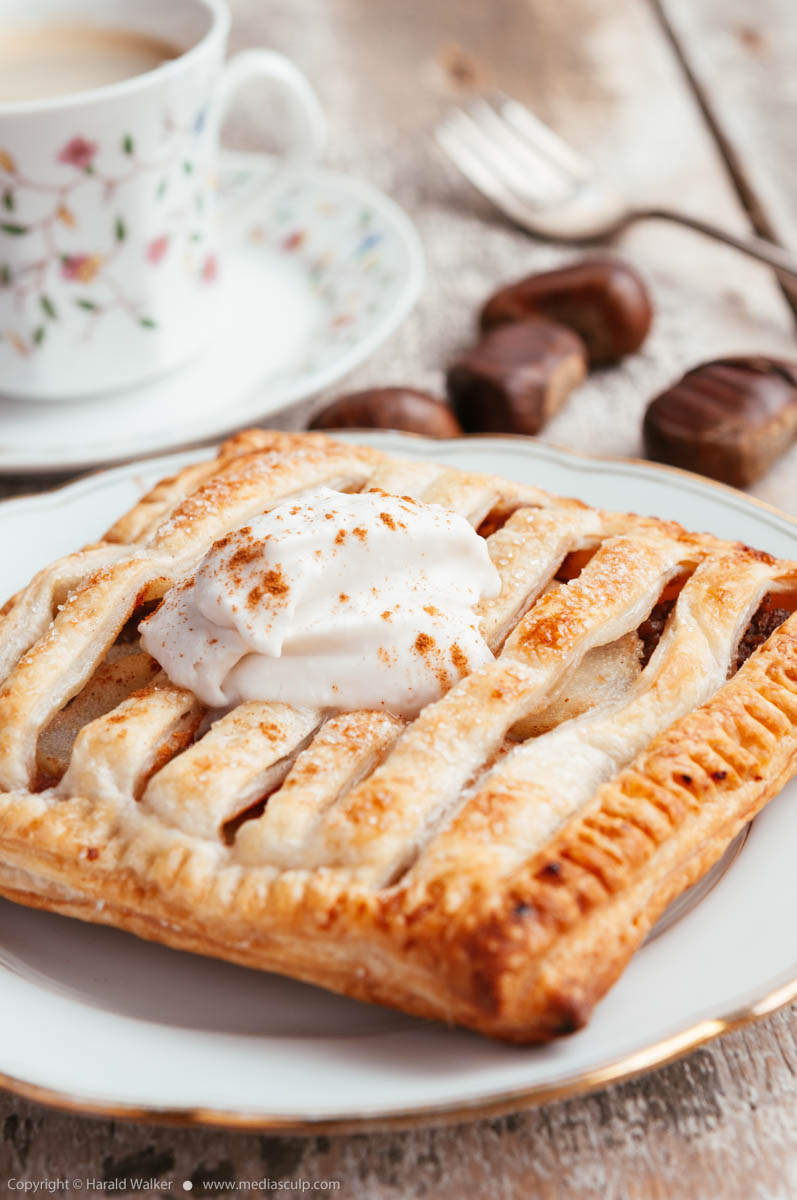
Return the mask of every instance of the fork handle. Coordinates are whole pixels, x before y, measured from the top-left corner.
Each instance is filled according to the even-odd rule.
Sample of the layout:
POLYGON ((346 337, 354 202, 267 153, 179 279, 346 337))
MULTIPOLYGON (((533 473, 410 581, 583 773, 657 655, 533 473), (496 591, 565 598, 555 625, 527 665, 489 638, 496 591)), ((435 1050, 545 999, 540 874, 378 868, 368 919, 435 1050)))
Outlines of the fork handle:
POLYGON ((773 268, 777 274, 792 284, 797 285, 797 256, 766 239, 753 235, 741 237, 735 235, 693 216, 672 210, 655 208, 634 211, 632 219, 655 219, 680 224, 720 241, 773 268))

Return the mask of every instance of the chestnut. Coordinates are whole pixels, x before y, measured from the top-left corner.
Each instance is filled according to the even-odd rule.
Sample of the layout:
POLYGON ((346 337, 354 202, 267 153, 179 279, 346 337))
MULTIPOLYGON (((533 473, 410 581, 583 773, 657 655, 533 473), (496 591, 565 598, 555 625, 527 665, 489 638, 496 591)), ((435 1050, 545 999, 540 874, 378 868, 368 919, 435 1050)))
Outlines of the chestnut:
POLYGON ((571 330, 545 318, 535 318, 497 327, 485 335, 481 342, 450 365, 447 374, 447 390, 453 407, 466 432, 508 432, 536 434, 550 417, 560 408, 572 391, 585 378, 587 366, 586 350, 580 337, 571 330))
POLYGON ((481 330, 487 331, 499 325, 536 315, 544 315, 574 330, 584 340, 591 365, 611 363, 636 350, 642 345, 651 325, 653 309, 647 289, 640 275, 627 263, 615 258, 588 259, 546 272, 529 276, 496 292, 485 304, 480 315, 481 330))
POLYGON ((643 429, 646 453, 652 459, 694 471, 740 488, 757 481, 797 437, 797 363, 754 354, 705 362, 687 372, 682 378, 651 401, 644 416, 643 429))
POLYGON ((310 429, 363 428, 379 428, 400 430, 440 438, 461 436, 462 428, 451 410, 443 400, 425 392, 405 387, 392 386, 372 388, 341 395, 315 416, 310 424, 310 429))

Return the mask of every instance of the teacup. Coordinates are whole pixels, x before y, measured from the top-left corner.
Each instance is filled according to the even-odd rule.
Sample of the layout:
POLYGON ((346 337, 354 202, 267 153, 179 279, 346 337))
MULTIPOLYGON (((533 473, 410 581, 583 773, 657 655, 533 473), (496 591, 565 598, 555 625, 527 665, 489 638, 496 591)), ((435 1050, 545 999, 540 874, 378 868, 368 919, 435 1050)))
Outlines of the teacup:
POLYGON ((295 144, 282 165, 317 154, 324 137, 324 117, 310 85, 290 61, 272 50, 247 50, 223 63, 230 17, 224 0, 42 0, 5 0, 0 18, 0 42, 5 35, 13 68, 0 81, 0 395, 33 400, 66 400, 131 387, 183 363, 212 337, 218 276, 224 265, 219 256, 213 172, 222 121, 235 91, 254 77, 270 79, 283 88, 298 120, 295 144), (71 90, 51 96, 62 80, 71 90))

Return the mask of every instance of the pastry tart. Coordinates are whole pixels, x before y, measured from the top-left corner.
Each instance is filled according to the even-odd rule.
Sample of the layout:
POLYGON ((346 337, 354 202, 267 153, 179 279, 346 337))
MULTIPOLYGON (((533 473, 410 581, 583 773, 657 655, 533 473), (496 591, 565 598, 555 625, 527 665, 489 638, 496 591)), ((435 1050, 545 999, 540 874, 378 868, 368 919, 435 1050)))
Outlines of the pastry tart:
POLYGON ((0 894, 20 903, 114 926, 167 945, 281 973, 353 996, 517 1042, 540 1042, 581 1028, 667 906, 713 865, 736 835, 797 769, 797 564, 653 518, 603 511, 502 479, 398 458, 317 435, 251 431, 226 441, 218 455, 161 482, 99 540, 50 565, 5 605, 0 624, 0 894), (239 698, 214 708, 146 653, 141 638, 163 598, 233 532, 293 499, 296 511, 318 491, 404 498, 412 534, 411 505, 440 506, 479 532, 500 584, 473 604, 474 627, 490 652, 476 665, 461 661, 419 711, 239 698))

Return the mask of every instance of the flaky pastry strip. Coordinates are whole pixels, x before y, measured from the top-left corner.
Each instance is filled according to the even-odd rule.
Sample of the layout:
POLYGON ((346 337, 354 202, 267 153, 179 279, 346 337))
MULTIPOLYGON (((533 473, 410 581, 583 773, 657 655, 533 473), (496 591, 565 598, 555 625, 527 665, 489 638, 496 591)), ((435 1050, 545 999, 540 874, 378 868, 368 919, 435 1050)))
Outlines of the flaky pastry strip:
POLYGON ((128 552, 124 547, 101 544, 91 546, 61 559, 38 572, 27 586, 13 598, 0 618, 0 681, 5 680, 17 662, 45 633, 60 605, 66 602, 68 596, 98 570, 106 567, 127 556, 128 552))
POLYGON ((642 542, 618 537, 603 544, 580 575, 570 586, 545 595, 514 629, 500 658, 459 681, 441 700, 426 707, 383 764, 323 820, 308 851, 308 866, 333 865, 354 869, 358 878, 384 885, 411 858, 426 825, 435 821, 452 806, 471 777, 497 752, 509 728, 538 705, 561 676, 575 667, 591 647, 614 640, 640 624, 658 598, 664 580, 677 570, 685 551, 677 541, 651 536, 642 542))
POLYGON ((134 693, 111 711, 85 725, 76 738, 69 766, 57 789, 61 795, 100 795, 121 805, 139 797, 147 780, 167 761, 187 746, 201 719, 203 708, 189 691, 173 686, 162 673, 155 683, 134 693))
POLYGON ((605 513, 502 480, 426 464, 408 464, 322 437, 253 431, 226 442, 218 459, 163 483, 108 535, 139 540, 135 548, 115 544, 94 575, 57 566, 27 594, 36 635, 0 690, 0 769, 7 792, 0 797, 0 893, 175 945, 286 973, 356 995, 520 1040, 536 1040, 577 1027, 620 970, 664 904, 710 865, 739 827, 797 766, 797 617, 778 630, 729 683, 722 683, 736 638, 764 592, 794 587, 793 567, 651 519, 605 513), (214 538, 280 500, 320 484, 353 490, 375 486, 451 505, 482 529, 505 585, 502 596, 481 606, 479 617, 499 659, 463 681, 409 727, 384 714, 311 715, 240 708, 211 723, 194 698, 161 680, 94 718, 79 731, 65 778, 39 794, 35 754, 40 732, 86 681, 131 613, 195 565, 214 538), (601 707, 518 747, 526 719, 566 700, 568 686, 602 674, 601 707), (637 627, 660 596, 667 599, 694 567, 651 661, 641 674, 633 661, 637 627), (674 717, 678 718, 623 768, 627 755, 674 717), (580 761, 572 779, 564 773, 585 747, 602 765, 580 761), (544 756, 579 728, 578 743, 544 756), (545 804, 555 810, 553 823, 539 822, 545 804))
POLYGON ((316 710, 292 708, 280 703, 249 702, 240 705, 214 722, 202 738, 170 763, 151 779, 142 798, 142 807, 157 814, 164 822, 195 836, 219 837, 221 826, 280 784, 288 771, 292 757, 306 743, 321 723, 322 714, 316 710))
POLYGON ((624 704, 566 722, 550 732, 522 743, 486 774, 456 816, 421 857, 412 874, 417 878, 442 878, 450 873, 467 889, 469 874, 498 877, 518 868, 544 844, 562 822, 587 804, 598 788, 640 753, 656 734, 704 702, 724 684, 740 637, 776 574, 778 567, 740 549, 728 555, 717 555, 700 565, 681 591, 675 609, 649 664, 624 704), (471 849, 476 843, 481 847, 477 866, 471 849))
POLYGON ((238 831, 234 844, 235 860, 250 864, 270 864, 284 869, 290 867, 303 868, 306 863, 306 845, 323 814, 344 794, 370 773, 406 726, 404 721, 383 712, 356 711, 337 715, 327 720, 309 747, 298 755, 281 787, 270 797, 263 813, 258 819, 247 821, 238 831))
POLYGON ((188 553, 191 558, 197 545, 208 546, 223 534, 245 522, 248 518, 301 491, 322 485, 338 490, 359 490, 368 480, 380 457, 374 452, 356 447, 336 446, 333 452, 311 445, 288 458, 275 452, 245 454, 232 459, 179 505, 165 522, 158 527, 147 545, 153 554, 181 563, 188 553))
POLYGON ((11 790, 28 786, 34 781, 36 741, 41 728, 83 687, 107 652, 135 607, 137 598, 146 592, 154 577, 154 566, 145 559, 130 557, 96 573, 90 584, 72 595, 58 614, 46 634, 23 656, 0 689, 0 787, 11 790))

